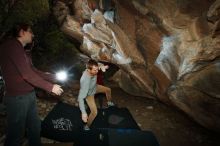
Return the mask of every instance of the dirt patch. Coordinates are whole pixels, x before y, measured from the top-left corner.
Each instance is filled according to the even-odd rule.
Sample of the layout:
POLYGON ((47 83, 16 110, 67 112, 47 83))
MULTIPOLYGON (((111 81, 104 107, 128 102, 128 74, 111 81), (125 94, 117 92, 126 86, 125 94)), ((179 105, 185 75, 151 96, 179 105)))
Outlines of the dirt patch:
POLYGON ((153 132, 157 138, 161 146, 215 146, 220 145, 220 136, 216 133, 214 133, 202 127, 193 121, 186 115, 184 113, 157 101, 151 100, 141 97, 135 97, 131 95, 127 94, 117 87, 113 87, 112 89, 114 100, 120 107, 127 107, 142 130, 149 130, 153 132))

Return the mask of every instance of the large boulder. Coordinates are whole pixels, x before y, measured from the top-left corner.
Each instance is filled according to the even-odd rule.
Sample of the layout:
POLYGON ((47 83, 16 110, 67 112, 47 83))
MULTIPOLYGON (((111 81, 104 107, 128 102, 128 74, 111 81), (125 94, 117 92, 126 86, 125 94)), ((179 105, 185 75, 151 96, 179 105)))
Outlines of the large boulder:
POLYGON ((113 0, 115 8, 108 11, 99 10, 98 0, 73 0, 72 3, 59 1, 54 5, 53 10, 62 30, 71 37, 81 42, 81 51, 92 58, 116 64, 120 69, 114 78, 124 90, 131 94, 159 100, 165 103, 173 105, 185 112, 200 124, 212 130, 220 132, 220 115, 218 111, 220 103, 220 43, 219 34, 220 0, 133 0, 129 1, 125 0, 113 0))

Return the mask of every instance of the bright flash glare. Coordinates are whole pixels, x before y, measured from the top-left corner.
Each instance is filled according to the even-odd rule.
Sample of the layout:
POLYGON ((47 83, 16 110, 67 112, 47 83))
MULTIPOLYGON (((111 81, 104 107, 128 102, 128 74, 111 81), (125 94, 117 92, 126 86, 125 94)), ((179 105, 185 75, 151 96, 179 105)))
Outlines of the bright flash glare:
POLYGON ((57 80, 61 81, 65 81, 67 78, 67 72, 65 71, 60 71, 56 73, 56 76, 57 80))

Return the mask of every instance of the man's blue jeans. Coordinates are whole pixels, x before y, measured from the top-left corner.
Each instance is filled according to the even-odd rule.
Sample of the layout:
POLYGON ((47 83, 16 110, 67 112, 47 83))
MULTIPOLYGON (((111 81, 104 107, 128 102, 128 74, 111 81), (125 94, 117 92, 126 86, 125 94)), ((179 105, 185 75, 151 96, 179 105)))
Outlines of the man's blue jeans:
POLYGON ((4 102, 6 106, 7 120, 7 133, 5 142, 5 146, 20 146, 25 133, 26 131, 28 138, 29 142, 29 146, 41 146, 40 135, 41 126, 41 122, 38 116, 37 110, 36 99, 36 95, 34 91, 24 95, 12 97, 4 97, 4 102))

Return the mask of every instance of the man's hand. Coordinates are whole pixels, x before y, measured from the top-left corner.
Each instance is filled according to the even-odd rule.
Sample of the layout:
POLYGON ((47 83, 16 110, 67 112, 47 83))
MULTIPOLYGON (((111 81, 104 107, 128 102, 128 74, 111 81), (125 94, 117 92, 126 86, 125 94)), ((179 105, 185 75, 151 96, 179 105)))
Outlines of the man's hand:
POLYGON ((52 93, 53 93, 57 95, 61 95, 63 91, 63 90, 60 85, 54 84, 52 89, 52 93))
POLYGON ((88 119, 88 115, 86 114, 82 114, 82 121, 86 123, 87 123, 88 119))
POLYGON ((108 65, 104 65, 99 67, 101 68, 100 69, 104 72, 110 67, 108 65))

